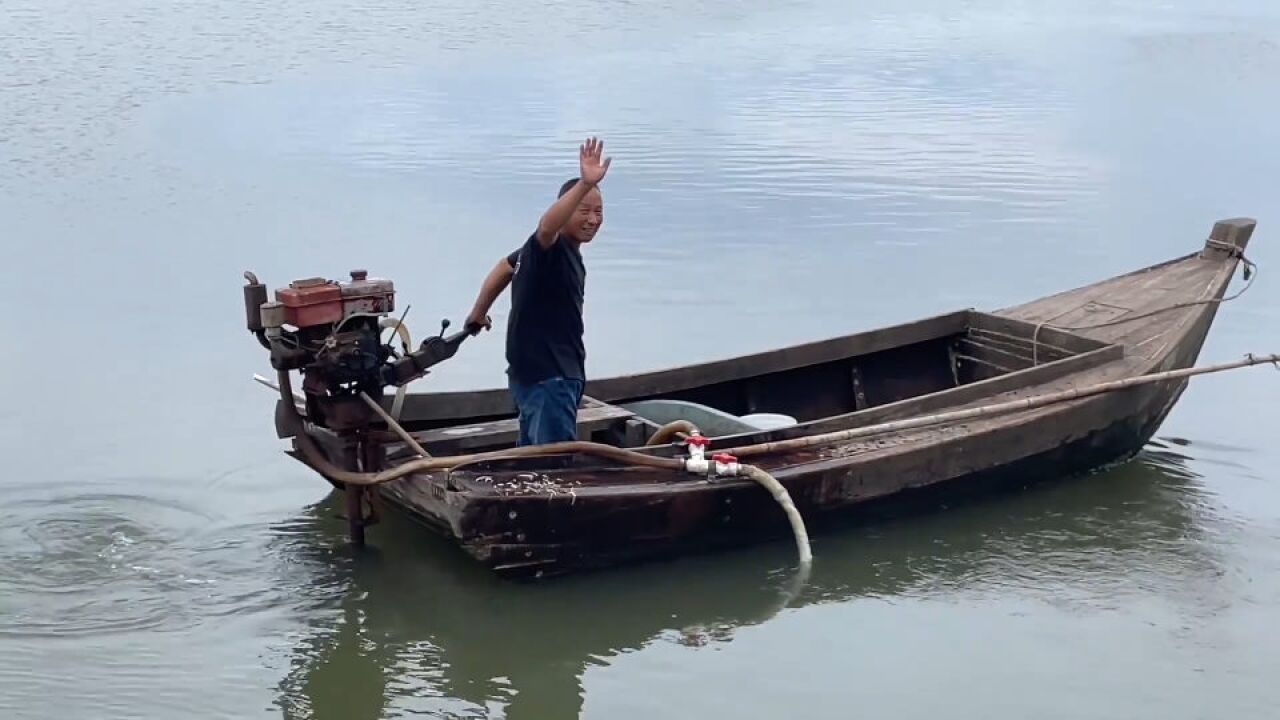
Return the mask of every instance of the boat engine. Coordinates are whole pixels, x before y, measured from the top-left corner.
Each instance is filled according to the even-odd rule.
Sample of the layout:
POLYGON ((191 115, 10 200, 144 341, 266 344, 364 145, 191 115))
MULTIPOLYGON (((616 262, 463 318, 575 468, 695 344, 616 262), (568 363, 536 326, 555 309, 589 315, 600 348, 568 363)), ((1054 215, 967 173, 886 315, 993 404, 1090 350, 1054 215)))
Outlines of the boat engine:
POLYGON ((365 270, 352 270, 348 282, 315 277, 297 280, 274 291, 274 299, 268 299, 267 289, 252 272, 245 272, 244 297, 247 327, 270 354, 270 363, 278 371, 301 371, 308 421, 335 431, 359 430, 374 421, 373 411, 361 398, 362 392, 377 400, 387 386, 400 387, 427 374, 431 367, 454 356, 463 340, 479 331, 479 327, 467 328, 447 338, 444 334, 450 323, 444 319, 439 335, 426 338, 415 351, 409 348, 400 327, 403 320, 391 316, 395 309, 395 285, 388 279, 370 278, 365 270), (401 351, 381 337, 386 330, 392 330, 391 340, 401 331, 401 351))

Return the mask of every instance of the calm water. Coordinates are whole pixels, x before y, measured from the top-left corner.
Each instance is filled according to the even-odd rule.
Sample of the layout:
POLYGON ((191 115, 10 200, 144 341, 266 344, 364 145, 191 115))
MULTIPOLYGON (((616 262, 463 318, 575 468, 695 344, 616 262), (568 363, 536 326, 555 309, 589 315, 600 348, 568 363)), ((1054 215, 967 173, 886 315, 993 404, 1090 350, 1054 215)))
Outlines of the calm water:
MULTIPOLYGON (((137 0, 6 0, 0 8, 0 230, 6 259, 0 505, 0 718, 580 717, 1271 718, 1280 699, 1280 452, 1275 448, 1280 376, 1265 368, 1197 379, 1146 454, 1115 471, 918 517, 892 519, 816 538, 813 577, 793 596, 788 543, 533 587, 500 584, 399 518, 375 530, 376 551, 353 560, 326 484, 281 455, 271 427, 272 397, 249 380, 267 358, 242 328, 241 271, 252 268, 270 285, 362 267, 394 278, 417 336, 466 311, 485 270, 522 240, 575 162, 576 142, 598 132, 615 161, 605 188, 608 221, 588 257, 589 372, 598 375, 657 367, 833 335, 963 307, 997 308, 1197 249, 1215 218, 1250 214, 1261 221, 1250 254, 1262 267, 1252 291, 1222 310, 1202 360, 1280 351, 1280 207, 1275 190, 1280 171, 1280 7, 1269 0, 1150 2, 887 1, 506 3, 315 0, 144 3, 137 0), (707 319, 708 331, 686 332, 690 310, 707 319)), ((475 388, 502 384, 501 334, 492 333, 428 378, 423 388, 475 388)))

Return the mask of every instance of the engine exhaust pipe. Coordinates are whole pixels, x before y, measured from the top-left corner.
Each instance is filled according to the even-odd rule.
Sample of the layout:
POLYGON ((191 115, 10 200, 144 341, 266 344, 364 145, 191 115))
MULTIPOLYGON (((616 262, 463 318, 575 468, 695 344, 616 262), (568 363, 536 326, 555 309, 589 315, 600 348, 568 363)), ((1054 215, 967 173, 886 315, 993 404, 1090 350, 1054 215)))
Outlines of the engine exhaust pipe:
POLYGON ((261 306, 267 302, 268 295, 266 286, 260 282, 254 273, 250 271, 245 271, 244 276, 247 282, 243 288, 247 329, 256 336, 264 348, 270 350, 271 346, 265 336, 261 313, 261 306))

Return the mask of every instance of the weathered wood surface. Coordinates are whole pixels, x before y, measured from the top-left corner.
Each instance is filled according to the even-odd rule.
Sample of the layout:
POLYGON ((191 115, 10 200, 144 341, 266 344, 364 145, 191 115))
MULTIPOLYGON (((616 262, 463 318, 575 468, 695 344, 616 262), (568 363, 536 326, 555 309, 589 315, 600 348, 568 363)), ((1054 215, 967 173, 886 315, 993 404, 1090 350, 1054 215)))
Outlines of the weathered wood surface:
MULTIPOLYGON (((455 538, 477 559, 502 572, 516 575, 563 572, 639 557, 655 557, 681 549, 744 542, 786 530, 785 520, 765 492, 751 483, 734 479, 714 481, 649 470, 605 468, 599 462, 530 460, 430 476, 412 476, 383 487, 386 496, 432 526, 455 538)), ((835 347, 886 350, 909 336, 920 342, 972 324, 1013 339, 1002 351, 1026 359, 1028 330, 1046 344, 1035 350, 1038 366, 933 394, 823 419, 795 428, 718 441, 719 446, 855 426, 944 409, 976 406, 1194 364, 1218 307, 1211 301, 1224 295, 1238 261, 1216 244, 1201 252, 1116 278, 1012 307, 973 324, 973 313, 958 313, 902 327, 860 345, 848 338, 808 345, 806 351, 752 356, 750 371, 830 358, 835 347), (1188 305, 1127 322, 1113 322, 1181 304, 1188 305)), ((1156 384, 953 426, 928 428, 763 457, 755 461, 785 484, 806 519, 929 486, 963 480, 967 483, 1019 473, 1061 474, 1119 460, 1138 451, 1167 415, 1185 385, 1185 380, 1156 384)), ((617 392, 686 385, 705 371, 704 381, 720 381, 707 364, 670 375, 650 374, 637 384, 603 381, 596 387, 617 392)), ((1244 249, 1253 228, 1249 222, 1228 222, 1215 227, 1214 239, 1244 249)), ((847 378, 851 408, 858 388, 852 372, 847 378)), ((647 450, 670 455, 670 447, 647 450)))
MULTIPOLYGON (((1212 318, 1217 309, 1216 303, 1163 313, 1134 321, 1091 328, 1087 326, 1116 321, 1181 303, 1221 296, 1238 264, 1207 243, 1205 248, 1197 253, 1081 288, 1066 291, 998 311, 1002 315, 1035 324, 1048 323, 1055 326, 1073 328, 1072 332, 1103 342, 1124 345, 1129 352, 1149 359, 1161 356, 1170 344, 1182 340, 1180 330, 1205 310, 1212 318)), ((1253 220, 1243 218, 1216 222, 1209 240, 1228 244, 1242 251, 1246 249, 1256 224, 1253 220)))
MULTIPOLYGON (((784 354, 757 361, 757 366, 771 368, 775 374, 758 377, 739 374, 736 385, 722 380, 711 384, 746 401, 742 412, 778 411, 783 403, 799 403, 802 414, 813 418, 792 428, 771 433, 755 433, 761 439, 777 439, 842 427, 860 426, 985 398, 1008 389, 1035 384, 1107 362, 1123 355, 1122 348, 1044 328, 1035 351, 1032 346, 1033 324, 970 310, 920 325, 914 323, 901 333, 877 333, 874 343, 842 338, 808 357, 820 366, 794 367, 794 357, 784 354), (976 355, 1006 369, 1001 372, 983 372, 956 387, 957 360, 961 368, 976 355), (869 355, 831 357, 829 349, 834 347, 874 349, 869 355), (886 336, 905 342, 938 344, 932 354, 918 346, 884 347, 886 336), (942 351, 949 341, 972 355, 942 351), (956 334, 952 340, 935 334, 944 330, 956 334), (793 376, 783 383, 779 377, 793 376)), ((435 454, 452 454, 476 448, 514 444, 519 423, 512 417, 486 419, 413 432, 413 436, 435 454)), ((588 395, 578 416, 582 438, 632 416, 627 411, 588 395)), ((656 426, 636 417, 639 427, 624 433, 632 447, 640 446, 656 426)), ((652 386, 653 380, 626 387, 633 391, 652 386)), ((670 383, 671 387, 684 387, 683 379, 670 383)), ((397 449, 392 456, 398 459, 407 454, 397 449)))
POLYGON ((867 355, 964 331, 969 316, 966 311, 957 311, 933 317, 856 334, 737 357, 633 375, 595 380, 588 382, 587 393, 606 401, 624 398, 664 394, 706 385, 723 383, 766 374, 771 374, 843 359, 857 355, 867 355))
MULTIPOLYGON (((625 398, 660 394, 808 366, 861 354, 867 354, 962 331, 968 317, 967 311, 957 311, 925 319, 861 333, 728 359, 712 361, 633 375, 591 380, 587 383, 586 394, 607 402, 625 398)), ((474 392, 412 393, 406 396, 402 417, 405 424, 510 414, 514 411, 507 389, 493 389, 474 392)))
MULTIPOLYGON (((439 454, 446 452, 457 452, 497 444, 515 445, 519 435, 518 418, 507 418, 500 420, 442 428, 412 434, 420 443, 439 454)), ((579 409, 577 417, 580 435, 586 437, 592 432, 603 429, 634 416, 631 412, 618 406, 600 403, 586 405, 579 409)))

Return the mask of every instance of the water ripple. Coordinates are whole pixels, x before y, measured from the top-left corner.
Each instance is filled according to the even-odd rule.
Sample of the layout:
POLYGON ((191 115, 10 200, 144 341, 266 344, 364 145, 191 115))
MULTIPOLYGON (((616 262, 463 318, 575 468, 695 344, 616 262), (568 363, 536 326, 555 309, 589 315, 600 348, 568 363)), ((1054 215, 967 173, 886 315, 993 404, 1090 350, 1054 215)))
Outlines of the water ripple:
MULTIPOLYGON (((228 615, 248 615, 297 601, 299 588, 263 580, 263 553, 277 552, 266 545, 260 528, 231 525, 188 504, 150 495, 99 493, 73 493, 52 496, 22 497, 5 501, 13 520, 0 530, 0 592, 11 599, 8 610, 0 616, 0 637, 69 637, 148 630, 171 631, 185 629, 228 615)), ((313 578, 308 576, 298 582, 310 585, 313 578)))

